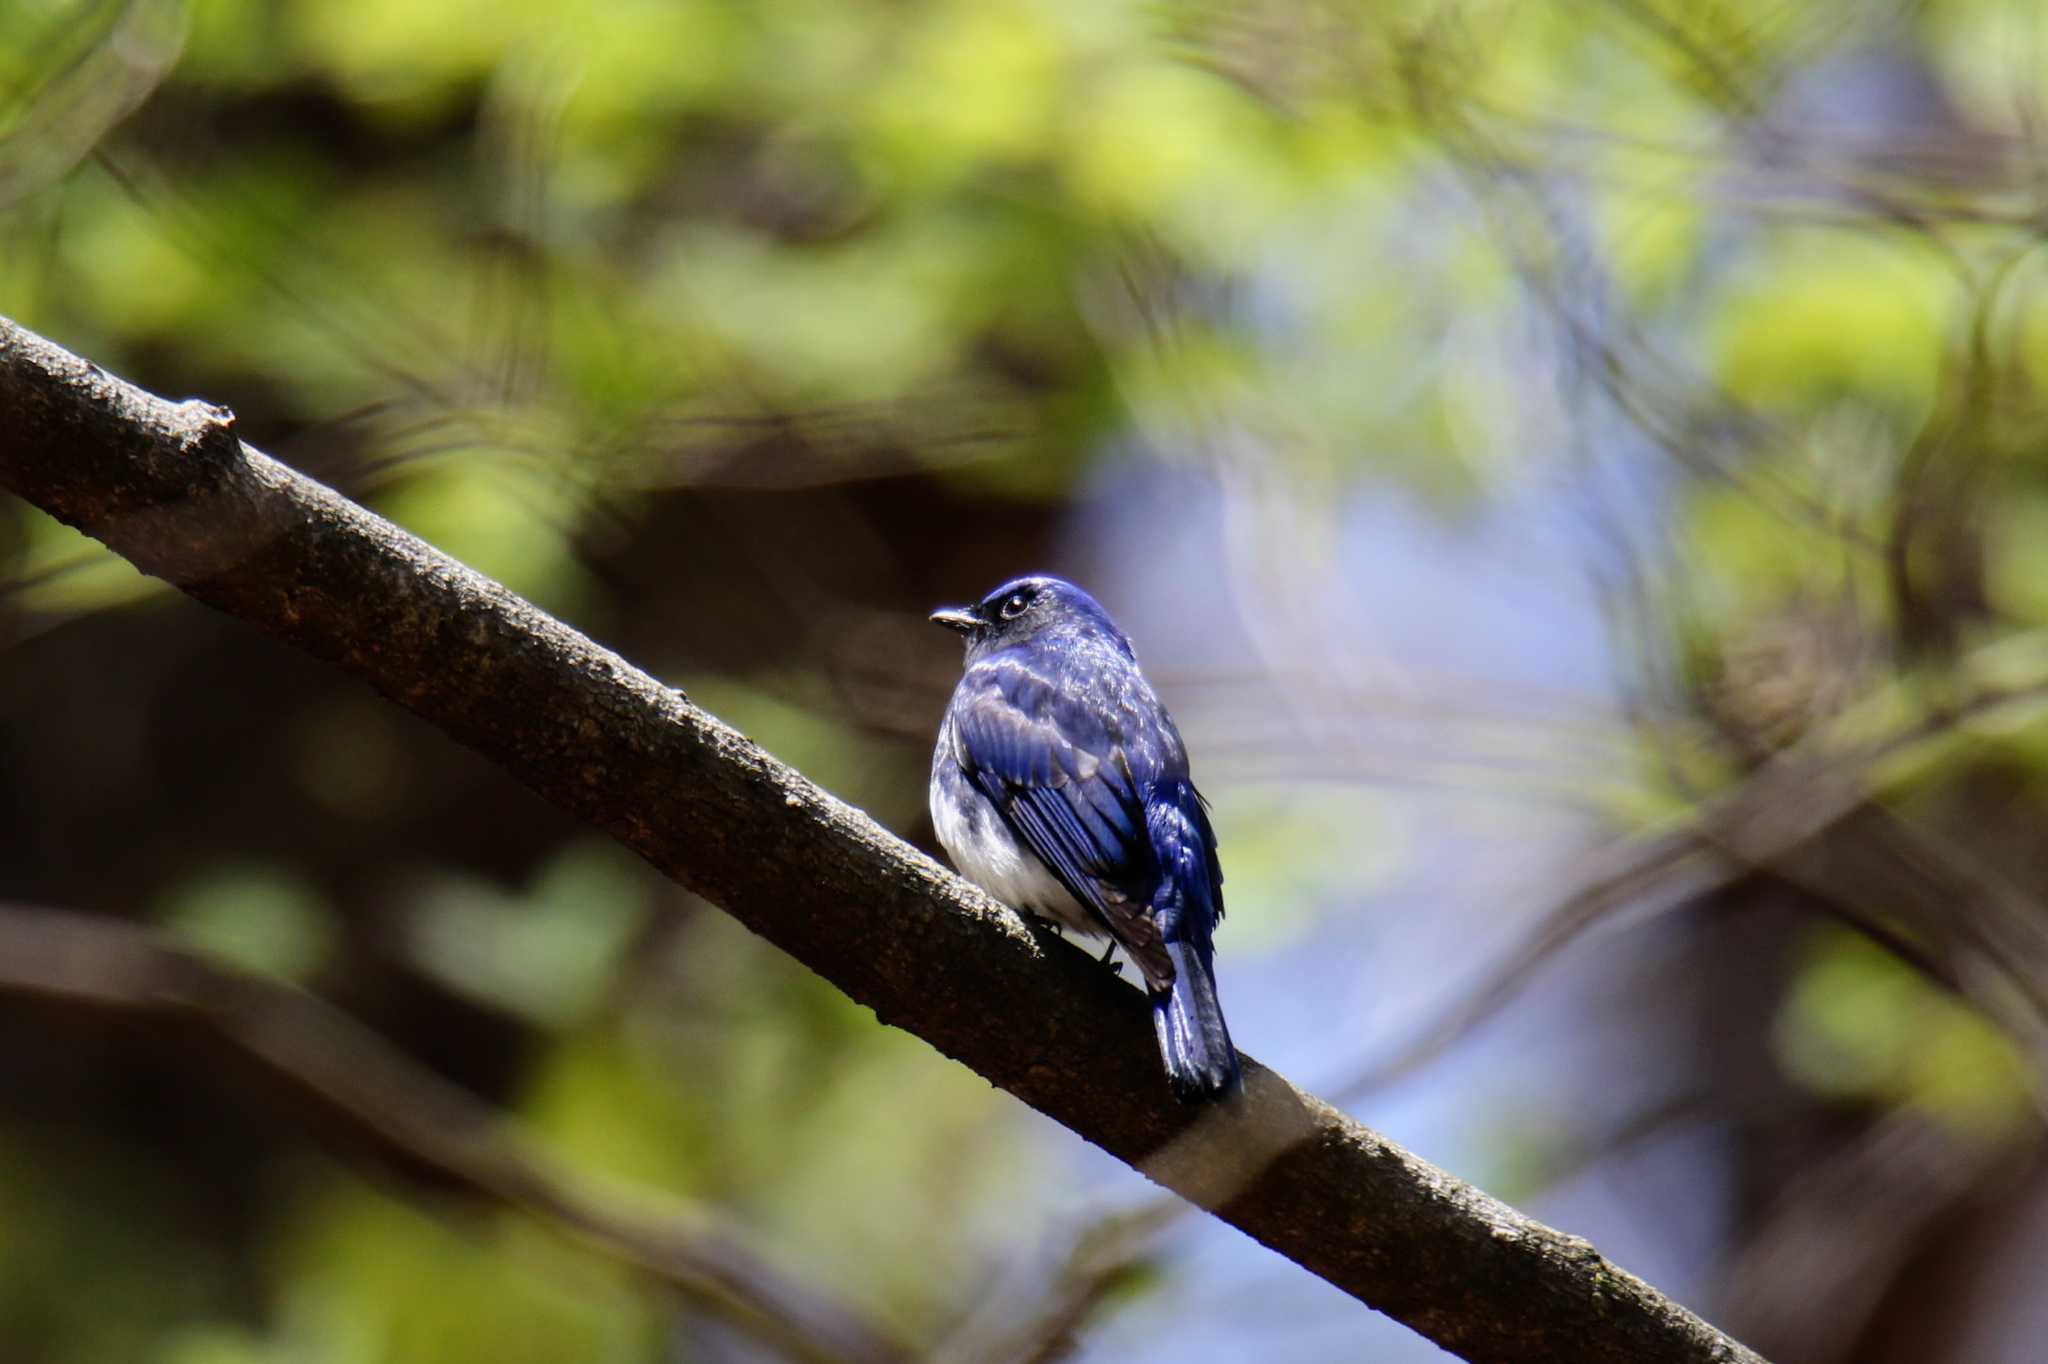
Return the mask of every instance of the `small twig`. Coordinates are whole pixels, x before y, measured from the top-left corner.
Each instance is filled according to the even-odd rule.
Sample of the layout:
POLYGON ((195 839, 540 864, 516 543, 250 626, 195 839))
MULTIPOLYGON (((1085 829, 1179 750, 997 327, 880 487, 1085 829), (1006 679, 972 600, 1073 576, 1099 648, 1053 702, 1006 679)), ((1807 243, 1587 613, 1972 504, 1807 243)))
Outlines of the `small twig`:
POLYGON ((506 1130, 503 1116, 403 1055, 339 1011, 310 995, 222 966, 163 943, 147 930, 119 921, 49 909, 0 904, 0 990, 139 1015, 183 1018, 198 1022, 383 1151, 413 1166, 432 1169, 472 1195, 542 1219, 710 1308, 781 1352, 813 1364, 900 1364, 911 1353, 849 1308, 800 1285, 739 1246, 730 1232, 693 1229, 625 1211, 623 1195, 601 1196, 506 1130))
MULTIPOLYGON (((1796 866, 1799 853, 1861 811, 1879 810, 1867 781, 1873 769, 1974 719, 2008 707, 2041 704, 2048 693, 2042 686, 1987 688, 1851 752, 1824 754, 1818 739, 1778 755, 1735 787, 1702 803, 1675 826, 1641 838, 1623 839, 1595 857, 1606 866, 1585 879, 1579 889, 1543 913, 1529 936, 1446 1013, 1402 1046, 1330 1088, 1337 1102, 1348 1105, 1439 1057, 1496 1014, 1553 957, 1596 923, 1624 910, 1641 911, 1652 891, 1665 892, 1669 903, 1685 903, 1750 873, 1765 873, 1815 897, 1813 902, 1946 989, 1969 994, 1954 967, 1860 907, 1830 892, 1825 880, 1796 866), (1690 876, 1680 897, 1669 884, 1683 873, 1690 876)), ((2032 1012, 2025 1020, 1972 994, 1972 1000, 2033 1042, 2048 1023, 2048 997, 1998 934, 2009 938, 2015 922, 2030 926, 2038 915, 2012 910, 2014 892, 1948 857, 1902 821, 1892 820, 1890 841, 1924 861, 1939 860, 1947 891, 2002 914, 1982 926, 1957 918, 1957 934, 2020 991, 2032 1012)))
POLYGON ((1166 1228, 1194 1211, 1188 1203, 1170 1196, 1152 1196, 1136 1205, 1092 1216, 1067 1238, 1066 1250, 1049 1269, 1040 1268, 1036 1260, 1011 1275, 1002 1290, 983 1296, 988 1308, 972 1315, 931 1351, 926 1364, 1053 1364, 1070 1356, 1080 1347, 1080 1332, 1111 1296, 1139 1280, 1158 1258, 1157 1242, 1166 1228))
POLYGON ((1347 1106, 1442 1056, 1502 1009, 1543 966, 1599 921, 1622 910, 1639 908, 1647 896, 1692 864, 1704 884, 1715 884, 1716 869, 1699 859, 1704 845, 1687 829, 1644 840, 1626 840, 1598 857, 1610 867, 1586 879, 1576 891, 1541 915, 1533 932, 1476 986, 1462 993, 1450 1010, 1392 1053, 1377 1059, 1330 1088, 1335 1102, 1347 1106))

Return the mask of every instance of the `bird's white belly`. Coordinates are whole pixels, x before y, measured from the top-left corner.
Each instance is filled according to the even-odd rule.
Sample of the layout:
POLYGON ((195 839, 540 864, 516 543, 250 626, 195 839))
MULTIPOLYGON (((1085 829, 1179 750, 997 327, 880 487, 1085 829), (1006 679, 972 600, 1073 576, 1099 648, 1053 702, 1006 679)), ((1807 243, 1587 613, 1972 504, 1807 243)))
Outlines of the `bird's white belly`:
POLYGON ((992 806, 975 791, 965 801, 944 799, 935 790, 932 808, 935 832, 960 873, 1009 906, 1087 937, 1101 937, 1107 932, 1099 917, 1077 901, 1036 855, 1019 844, 992 806))

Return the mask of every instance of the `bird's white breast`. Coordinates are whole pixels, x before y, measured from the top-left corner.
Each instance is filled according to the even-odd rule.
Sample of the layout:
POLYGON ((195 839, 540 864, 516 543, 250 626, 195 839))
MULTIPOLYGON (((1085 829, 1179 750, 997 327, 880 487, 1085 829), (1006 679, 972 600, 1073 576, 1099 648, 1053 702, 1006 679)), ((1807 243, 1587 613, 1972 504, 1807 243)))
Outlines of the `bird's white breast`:
POLYGON ((991 803, 956 774, 952 782, 933 782, 930 801, 935 833, 959 872, 1007 905, 1088 937, 1102 936, 1106 931, 1098 916, 1080 904, 1040 860, 1016 840, 991 803), (952 798, 946 790, 951 785, 960 798, 952 798))

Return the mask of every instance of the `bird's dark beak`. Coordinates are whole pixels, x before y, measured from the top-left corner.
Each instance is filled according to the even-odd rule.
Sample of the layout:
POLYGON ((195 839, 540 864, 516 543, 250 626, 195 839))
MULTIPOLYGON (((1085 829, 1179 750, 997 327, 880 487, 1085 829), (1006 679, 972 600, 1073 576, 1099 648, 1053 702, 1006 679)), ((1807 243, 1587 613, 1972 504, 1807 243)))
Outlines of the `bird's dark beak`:
POLYGON ((932 613, 929 617, 930 621, 960 633, 967 634, 979 628, 983 622, 969 608, 943 608, 932 613))

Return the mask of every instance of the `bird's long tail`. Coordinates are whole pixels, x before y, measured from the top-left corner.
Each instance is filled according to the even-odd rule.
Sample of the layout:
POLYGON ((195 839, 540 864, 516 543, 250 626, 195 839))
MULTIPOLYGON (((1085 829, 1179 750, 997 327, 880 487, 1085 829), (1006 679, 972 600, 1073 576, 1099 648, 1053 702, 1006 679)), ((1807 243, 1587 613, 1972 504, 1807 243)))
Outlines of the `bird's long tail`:
POLYGON ((1218 1000, 1212 966, 1212 954, 1205 943, 1167 942, 1176 975, 1170 988, 1152 995, 1155 1030, 1168 1079, 1177 1097, 1188 1102, 1222 1098, 1240 1091, 1242 1083, 1238 1059, 1218 1000))
POLYGON ((1152 994, 1155 1031, 1168 1079, 1177 1097, 1187 1102, 1224 1098, 1242 1090, 1239 1063, 1218 1001, 1213 966, 1213 930, 1222 916, 1221 869, 1215 853, 1215 840, 1199 796, 1190 783, 1180 779, 1155 786, 1147 805, 1147 826, 1160 875, 1150 908, 1175 972, 1172 981, 1152 994))

